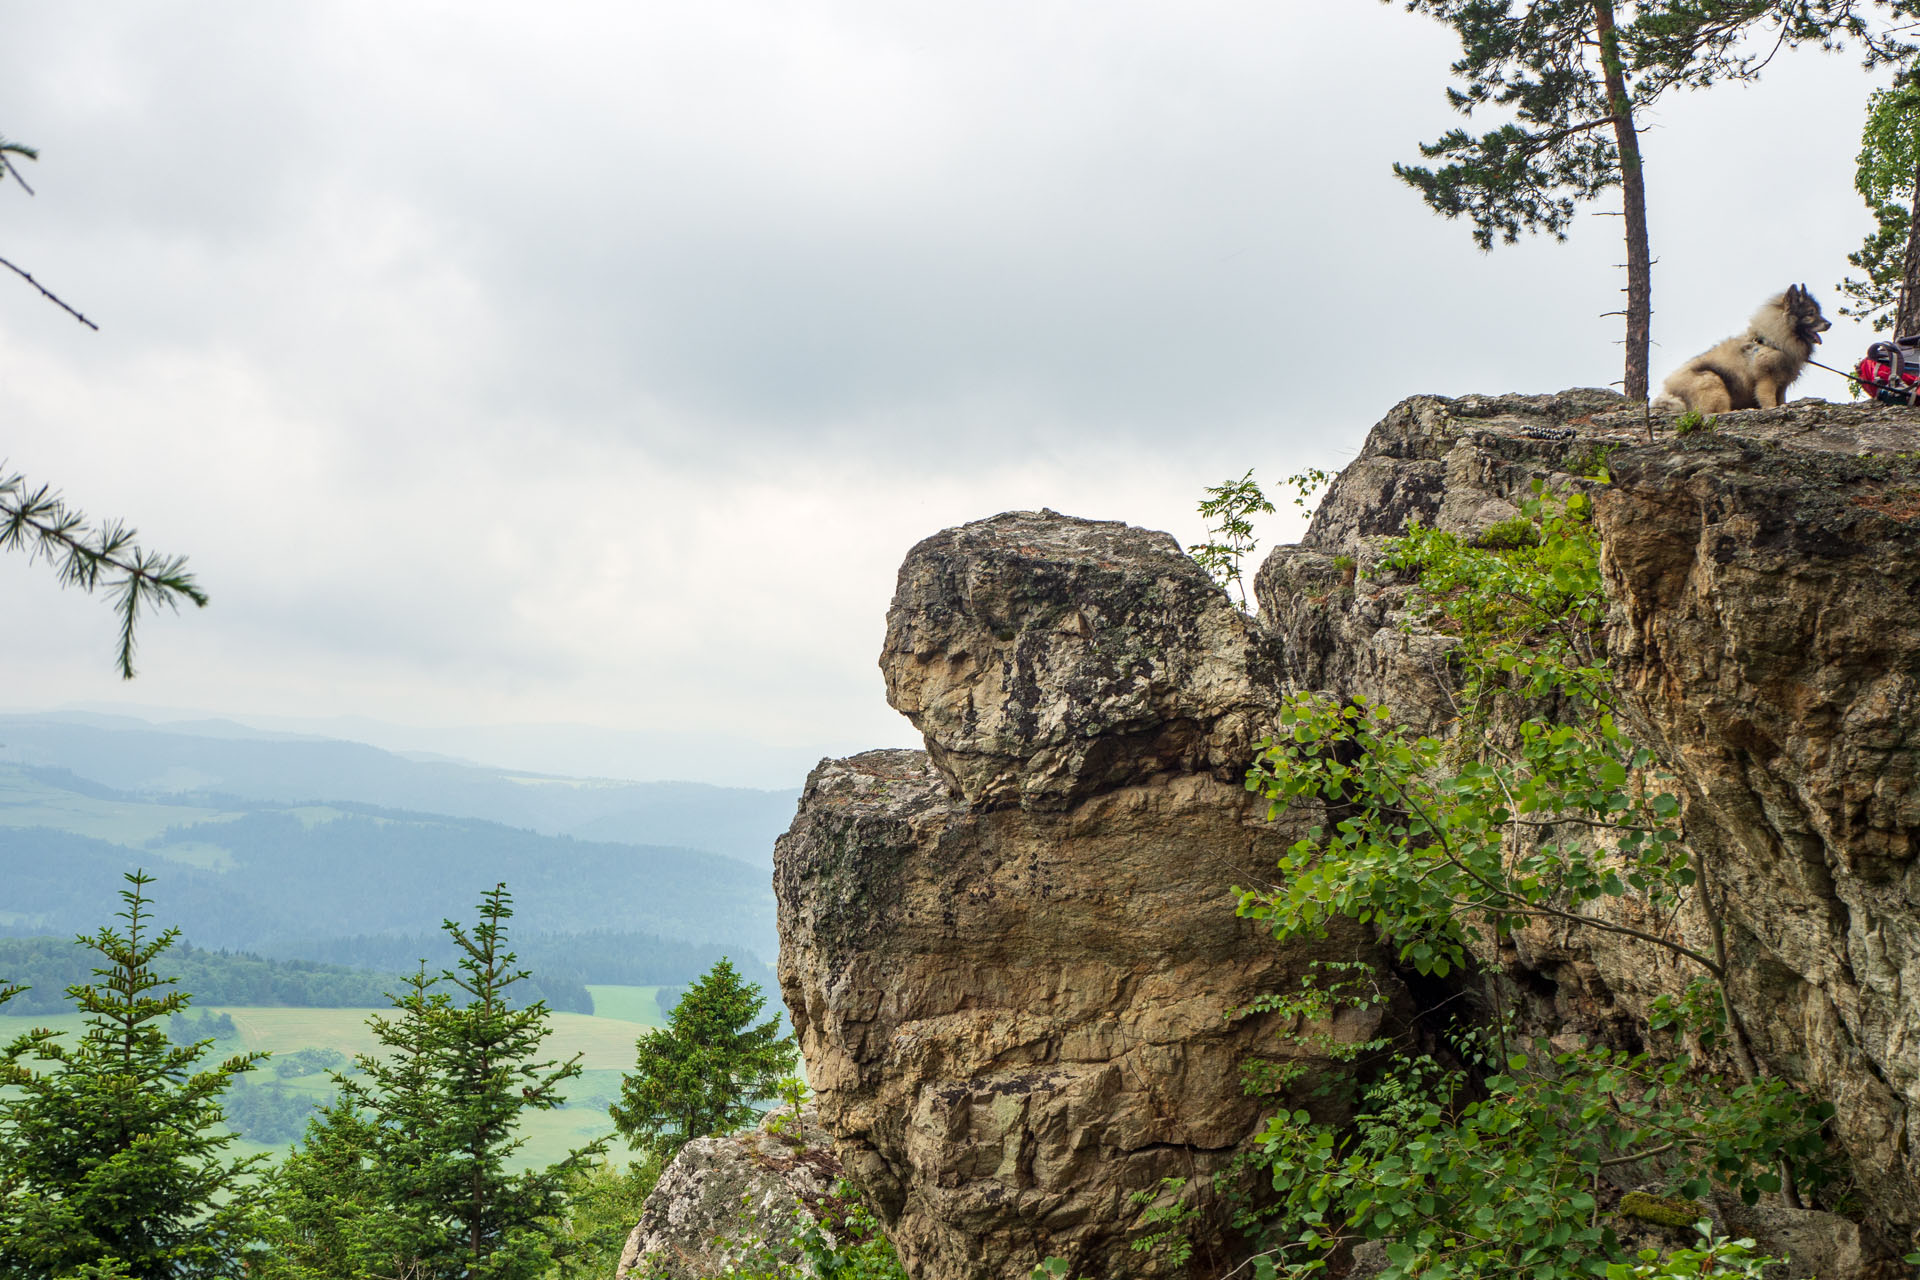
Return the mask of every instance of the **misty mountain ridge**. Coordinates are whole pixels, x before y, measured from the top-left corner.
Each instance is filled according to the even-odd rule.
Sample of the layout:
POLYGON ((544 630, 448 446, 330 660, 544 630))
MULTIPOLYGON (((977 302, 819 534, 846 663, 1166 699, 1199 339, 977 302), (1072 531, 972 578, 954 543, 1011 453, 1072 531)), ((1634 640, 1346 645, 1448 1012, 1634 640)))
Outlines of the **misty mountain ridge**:
POLYGON ((435 936, 442 919, 468 919, 481 892, 502 880, 514 895, 516 937, 581 938, 574 968, 648 983, 686 981, 689 964, 727 952, 751 968, 776 952, 769 872, 773 839, 788 825, 797 793, 674 782, 637 783, 522 773, 445 760, 416 759, 369 745, 203 718, 159 726, 122 717, 72 712, 0 718, 0 936, 88 933, 113 917, 124 872, 143 866, 154 876, 157 917, 203 947, 243 949, 278 958, 391 965, 387 952, 435 936))
POLYGON ((184 800, 198 796, 290 805, 347 801, 414 813, 481 819, 552 836, 702 850, 770 868, 772 842, 788 826, 799 790, 768 790, 690 782, 633 782, 513 771, 420 754, 420 758, 357 742, 261 729, 212 717, 165 724, 80 712, 0 715, 0 763, 69 770, 76 779, 133 795, 184 800))
POLYGON ((503 880, 514 895, 516 933, 562 934, 643 932, 684 944, 730 945, 744 954, 773 955, 773 900, 767 873, 742 861, 699 850, 550 836, 485 820, 392 810, 349 803, 289 805, 121 793, 56 769, 0 765, 0 934, 86 933, 113 917, 124 872, 143 867, 156 876, 156 919, 180 926, 197 945, 252 950, 272 956, 339 959, 323 942, 345 936, 433 932, 443 919, 467 919, 480 892, 503 880))

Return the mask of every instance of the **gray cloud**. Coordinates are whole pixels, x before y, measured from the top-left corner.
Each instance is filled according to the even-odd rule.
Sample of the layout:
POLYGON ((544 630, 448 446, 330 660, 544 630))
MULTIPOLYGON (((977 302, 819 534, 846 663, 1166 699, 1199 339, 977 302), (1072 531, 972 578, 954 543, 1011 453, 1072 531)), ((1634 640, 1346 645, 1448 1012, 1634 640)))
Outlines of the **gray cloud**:
MULTIPOLYGON (((206 614, 151 627, 140 700, 252 715, 362 715, 423 724, 570 722, 840 748, 909 736, 883 704, 873 663, 894 567, 910 542, 947 523, 1042 504, 1197 534, 1197 489, 1253 464, 1268 478, 1350 457, 1368 425, 1400 395, 1589 385, 1617 377, 1617 222, 1585 218, 1568 245, 1534 242, 1484 256, 1394 181, 1388 167, 1445 128, 1446 33, 1391 6, 851 3, 739 2, 693 6, 111 4, 7 7, 8 134, 42 146, 35 200, 4 192, 0 242, 106 326, 89 335, 23 289, 0 290, 0 379, 9 409, 0 455, 191 556, 216 596, 206 614)), ((1661 366, 1734 330, 1764 294, 1801 278, 1827 299, 1867 221, 1850 189, 1853 140, 1867 85, 1846 59, 1783 57, 1760 86, 1675 99, 1648 134, 1661 366)), ((0 596, 36 620, 0 638, 0 664, 32 674, 19 701, 114 700, 99 609, 55 594, 39 569, 0 563, 0 596)), ((1841 326, 1829 350, 1848 352, 1863 336, 1841 326)))

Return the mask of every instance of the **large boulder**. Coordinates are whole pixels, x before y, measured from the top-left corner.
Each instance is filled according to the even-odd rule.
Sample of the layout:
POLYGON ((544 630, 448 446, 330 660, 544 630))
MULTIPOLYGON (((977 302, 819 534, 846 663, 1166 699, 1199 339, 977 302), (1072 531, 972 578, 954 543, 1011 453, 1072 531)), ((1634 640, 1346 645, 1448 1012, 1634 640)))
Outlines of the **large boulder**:
MULTIPOLYGON (((927 752, 884 751, 823 763, 808 780, 792 830, 776 844, 782 984, 821 1112, 852 1177, 869 1191, 911 1273, 922 1280, 1023 1276, 1041 1259, 1060 1255, 1081 1275, 1158 1275, 1165 1263, 1130 1250, 1143 1210, 1131 1197, 1188 1178, 1200 1275, 1224 1271, 1240 1257, 1209 1178, 1245 1149, 1270 1104, 1246 1096, 1241 1067, 1251 1059, 1299 1054, 1273 1015, 1242 1013, 1258 996, 1297 986, 1316 955, 1374 956, 1366 931, 1340 923, 1321 946, 1283 948, 1235 914, 1234 885, 1265 884, 1301 819, 1273 823, 1241 784, 1257 736, 1271 725, 1279 687, 1271 646, 1167 535, 1045 512, 1012 513, 943 533, 914 547, 902 569, 882 660, 891 699, 926 735, 927 752)), ((1341 1022, 1333 1034, 1364 1039, 1380 1025, 1378 1012, 1341 1022)))
POLYGON ((780 1242, 775 1254, 789 1266, 800 1261, 799 1249, 790 1243, 797 1214, 807 1214, 818 1220, 831 1202, 842 1171, 829 1134, 822 1129, 810 1104, 796 1114, 789 1108, 776 1109, 756 1128, 732 1135, 694 1139, 667 1164, 622 1252, 615 1280, 711 1280, 763 1242, 780 1242))
MULTIPOLYGON (((1141 1212, 1129 1197, 1184 1177, 1204 1212, 1194 1226, 1204 1266, 1235 1256, 1207 1179, 1246 1147, 1263 1111, 1243 1090, 1242 1064, 1299 1052, 1270 1015, 1236 1016, 1256 996, 1296 987, 1315 954, 1372 955, 1361 930, 1340 924, 1321 948, 1280 947, 1235 914, 1230 885, 1262 882, 1296 829, 1268 825, 1243 791, 1201 773, 1172 776, 1092 797, 1066 812, 968 808, 922 752, 885 751, 824 763, 810 776, 793 829, 778 842, 775 861, 783 940, 779 972, 825 1127, 835 1133, 849 1175, 867 1190, 911 1273, 922 1280, 1021 1277, 1048 1255, 1068 1258, 1076 1275, 1161 1275, 1157 1260, 1129 1252, 1141 1212)), ((1370 1014, 1332 1029, 1347 1040, 1368 1038, 1380 1023, 1370 1014)))
POLYGON ((970 806, 1065 809, 1085 797, 1161 774, 1207 771, 1229 782, 1242 774, 1276 682, 1265 648, 1252 642, 1252 623, 1167 534, 1045 511, 1008 513, 939 533, 911 549, 900 571, 881 663, 889 700, 924 735, 928 754, 970 806))

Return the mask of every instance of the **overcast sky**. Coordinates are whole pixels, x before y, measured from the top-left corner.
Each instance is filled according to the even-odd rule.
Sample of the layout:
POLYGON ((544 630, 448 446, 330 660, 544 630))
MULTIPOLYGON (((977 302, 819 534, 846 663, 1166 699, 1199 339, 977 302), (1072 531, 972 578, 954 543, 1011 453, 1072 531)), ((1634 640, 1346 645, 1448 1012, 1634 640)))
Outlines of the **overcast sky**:
MULTIPOLYGON (((875 663, 898 562, 913 542, 950 524, 1040 505, 1199 537, 1199 489, 1251 467, 1265 480, 1350 459, 1372 424, 1406 394, 1552 390, 1619 379, 1619 219, 1584 217, 1570 240, 1476 252, 1466 226, 1437 218, 1389 170, 1455 123, 1442 91, 1454 47, 1440 26, 1369 0, 1034 1, 718 0, 689 4, 139 3, 0 3, 0 133, 42 149, 23 190, 0 190, 0 249, 102 325, 87 332, 16 280, 0 279, 0 459, 189 560, 214 600, 208 610, 147 623, 135 683, 113 677, 111 615, 17 555, 0 559, 0 708, 176 708, 276 724, 358 726, 355 736, 557 771, 792 785, 818 756, 916 741, 886 703, 875 663)), ((1851 56, 1780 57, 1761 84, 1677 97, 1645 123, 1655 275, 1655 375, 1742 325, 1762 297, 1803 280, 1827 306, 1869 221, 1850 185, 1867 80, 1851 56)), ((1829 363, 1851 364, 1866 337, 1843 322, 1829 336, 1829 363)), ((1841 380, 1812 370, 1798 392, 1844 399, 1841 380)), ((1268 542, 1298 536, 1285 515, 1262 528, 1268 542)))

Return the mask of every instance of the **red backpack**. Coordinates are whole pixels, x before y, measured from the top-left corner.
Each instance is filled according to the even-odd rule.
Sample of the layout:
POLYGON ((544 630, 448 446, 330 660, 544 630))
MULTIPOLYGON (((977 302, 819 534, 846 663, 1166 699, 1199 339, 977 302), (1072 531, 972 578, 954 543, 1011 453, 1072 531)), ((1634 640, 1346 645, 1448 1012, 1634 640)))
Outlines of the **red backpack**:
POLYGON ((1862 388, 1880 403, 1912 406, 1920 402, 1920 335, 1889 342, 1873 343, 1856 368, 1856 376, 1862 388))

